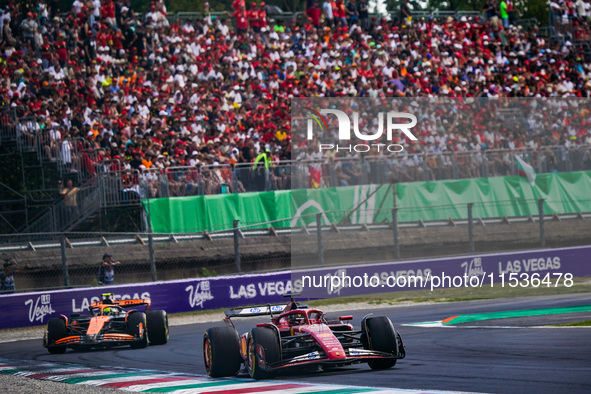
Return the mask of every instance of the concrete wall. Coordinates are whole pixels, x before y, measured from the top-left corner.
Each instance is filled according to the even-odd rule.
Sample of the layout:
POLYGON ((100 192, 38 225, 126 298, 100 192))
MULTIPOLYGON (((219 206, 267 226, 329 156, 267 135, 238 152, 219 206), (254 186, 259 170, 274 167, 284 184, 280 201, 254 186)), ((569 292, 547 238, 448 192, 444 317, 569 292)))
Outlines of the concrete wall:
MULTIPOLYGON (((234 260, 234 245, 232 239, 155 244, 155 252, 158 280, 165 280, 206 276, 210 274, 230 274, 236 272, 234 260)), ((148 246, 139 243, 135 245, 75 248, 66 250, 71 286, 85 286, 96 285, 97 272, 104 253, 112 254, 114 260, 121 260, 121 265, 116 267, 116 283, 133 283, 151 280, 148 246)), ((270 236, 240 240, 242 272, 268 271, 289 268, 293 256, 294 267, 318 265, 316 234, 287 237, 270 236)), ((393 234, 391 230, 370 232, 322 233, 325 255, 325 265, 338 265, 350 263, 390 260, 394 259, 393 234)), ((418 228, 399 230, 401 259, 410 259, 456 255, 469 253, 468 226, 449 227, 418 228)), ((18 290, 63 287, 62 258, 60 249, 36 250, 21 251, 10 254, 4 253, 2 257, 15 258, 19 263, 19 270, 14 277, 18 290), (25 262, 28 262, 28 268, 24 269, 25 262)), ((475 248, 477 253, 528 249, 540 247, 538 223, 474 226, 475 248)), ((560 247, 591 244, 591 220, 545 221, 546 247, 560 247)))

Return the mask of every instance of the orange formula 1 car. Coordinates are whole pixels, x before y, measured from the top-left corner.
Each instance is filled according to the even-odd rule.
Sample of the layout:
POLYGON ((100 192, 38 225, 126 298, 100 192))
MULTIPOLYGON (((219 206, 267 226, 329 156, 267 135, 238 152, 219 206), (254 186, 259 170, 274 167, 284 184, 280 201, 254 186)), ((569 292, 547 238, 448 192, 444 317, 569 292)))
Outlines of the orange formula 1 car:
POLYGON ((347 322, 353 316, 341 316, 335 321, 328 321, 322 311, 310 308, 291 299, 287 306, 273 305, 232 309, 225 312, 226 327, 216 327, 206 330, 203 341, 204 364, 207 372, 211 377, 232 376, 239 373, 242 363, 246 372, 254 379, 270 378, 278 371, 300 366, 315 365, 331 368, 365 362, 373 369, 386 369, 394 366, 397 360, 405 357, 405 350, 401 337, 388 317, 367 315, 362 319, 360 330, 355 330, 353 326, 347 322), (239 335, 231 319, 238 317, 264 316, 270 314, 270 321, 260 323, 246 333, 239 335))
POLYGON ((128 345, 134 349, 147 347, 148 342, 152 345, 160 345, 168 342, 169 334, 167 313, 162 310, 148 311, 151 304, 150 299, 112 300, 112 293, 102 294, 104 300, 90 304, 88 315, 72 314, 69 318, 63 315, 49 319, 46 332, 43 339, 43 345, 52 354, 64 353, 68 347, 73 349, 104 348, 128 345), (126 309, 146 305, 144 312, 126 309))

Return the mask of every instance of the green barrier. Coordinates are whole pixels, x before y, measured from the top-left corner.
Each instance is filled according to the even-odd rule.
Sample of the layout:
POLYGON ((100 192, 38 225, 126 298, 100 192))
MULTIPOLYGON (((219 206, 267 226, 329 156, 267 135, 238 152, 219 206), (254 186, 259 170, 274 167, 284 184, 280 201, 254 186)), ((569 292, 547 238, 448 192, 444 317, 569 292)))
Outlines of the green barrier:
POLYGON ((226 230, 232 228, 233 220, 238 219, 241 226, 271 221, 282 220, 273 227, 286 227, 314 223, 316 219, 313 214, 322 213, 323 223, 350 223, 354 224, 390 221, 395 199, 399 222, 462 219, 468 218, 467 203, 474 203, 473 214, 474 218, 484 218, 538 215, 537 199, 544 199, 544 214, 591 212, 591 171, 537 175, 535 186, 531 187, 525 178, 516 176, 423 182, 399 183, 394 188, 390 185, 370 185, 231 194, 167 198, 144 200, 143 204, 150 213, 153 231, 159 233, 187 233, 226 230))

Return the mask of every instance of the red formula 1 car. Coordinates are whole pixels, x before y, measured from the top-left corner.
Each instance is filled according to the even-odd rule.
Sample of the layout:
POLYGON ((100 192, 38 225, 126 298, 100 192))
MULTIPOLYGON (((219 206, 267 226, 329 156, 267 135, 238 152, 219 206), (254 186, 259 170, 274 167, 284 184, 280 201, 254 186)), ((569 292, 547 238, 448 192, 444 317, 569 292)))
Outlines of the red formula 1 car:
POLYGON ((355 330, 348 322, 353 316, 341 316, 338 321, 331 322, 327 321, 323 312, 317 309, 312 309, 291 299, 287 306, 270 305, 240 309, 231 309, 225 312, 226 327, 216 327, 208 329, 204 334, 203 345, 204 361, 207 373, 213 377, 232 376, 238 373, 242 364, 253 379, 271 378, 275 372, 288 368, 307 365, 319 365, 327 367, 334 367, 367 362, 372 369, 386 369, 395 365, 397 360, 405 357, 405 350, 401 338, 388 317, 366 315, 361 322, 361 330, 355 330), (231 319, 237 317, 263 316, 270 315, 272 321, 257 324, 255 328, 239 336, 231 319))
POLYGON ((147 347, 148 342, 152 345, 160 345, 168 342, 169 334, 167 313, 162 310, 148 311, 151 304, 149 299, 111 300, 112 294, 107 293, 102 295, 104 300, 90 304, 88 315, 72 314, 69 318, 63 315, 49 319, 46 331, 43 340, 43 345, 52 354, 64 353, 68 347, 73 349, 104 348, 128 345, 134 349, 147 347), (144 312, 124 309, 145 306, 144 312))

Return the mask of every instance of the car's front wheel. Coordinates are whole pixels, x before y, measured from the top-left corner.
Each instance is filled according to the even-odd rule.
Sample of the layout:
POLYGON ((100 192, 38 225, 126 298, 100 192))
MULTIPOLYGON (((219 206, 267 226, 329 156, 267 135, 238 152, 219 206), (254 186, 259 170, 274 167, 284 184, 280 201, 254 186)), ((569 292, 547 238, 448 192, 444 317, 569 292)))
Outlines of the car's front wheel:
POLYGON ((280 360, 279 338, 273 329, 265 327, 256 327, 251 330, 248 346, 247 369, 250 376, 254 379, 263 379, 272 377, 272 373, 262 368, 261 363, 271 364, 280 360))
MULTIPOLYGON (((394 354, 392 355, 397 355, 397 334, 390 319, 384 316, 379 316, 368 318, 365 323, 367 332, 367 346, 370 350, 374 350, 394 354)), ((397 359, 373 359, 368 362, 369 367, 375 370, 392 368, 396 363, 397 359)))
POLYGON ((127 321, 127 329, 129 334, 139 339, 131 342, 130 347, 133 349, 145 348, 148 344, 148 339, 146 329, 146 317, 145 313, 141 312, 136 312, 129 314, 127 321))
POLYGON ((58 317, 54 317, 49 319, 47 327, 47 337, 48 351, 52 354, 62 354, 66 352, 67 345, 51 346, 51 344, 58 340, 67 337, 67 332, 66 323, 64 319, 58 317))
POLYGON ((162 345, 167 343, 169 338, 169 334, 168 319, 166 312, 163 310, 156 310, 152 311, 148 311, 146 314, 148 337, 150 345, 162 345))
POLYGON ((207 330, 204 335, 203 342, 203 348, 204 362, 207 374, 212 377, 219 377, 232 376, 236 375, 240 368, 242 361, 239 348, 239 336, 235 329, 228 327, 214 327, 207 330))

